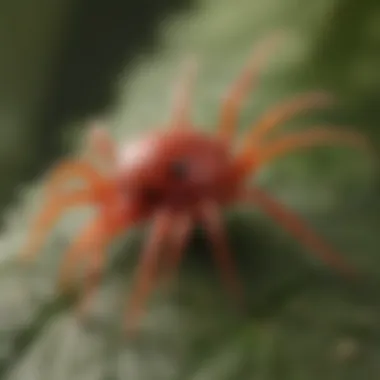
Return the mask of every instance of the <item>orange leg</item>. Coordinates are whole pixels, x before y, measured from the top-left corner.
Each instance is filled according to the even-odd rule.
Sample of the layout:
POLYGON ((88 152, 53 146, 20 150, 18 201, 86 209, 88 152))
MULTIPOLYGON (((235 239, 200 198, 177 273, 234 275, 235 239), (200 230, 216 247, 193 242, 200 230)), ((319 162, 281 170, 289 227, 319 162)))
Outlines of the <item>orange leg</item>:
POLYGON ((243 292, 241 284, 238 279, 236 270, 228 247, 227 234, 224 227, 218 205, 211 202, 203 202, 199 208, 200 220, 208 235, 214 248, 214 252, 215 258, 221 272, 222 278, 233 297, 238 301, 241 307, 243 304, 243 292))
POLYGON ((369 153, 371 152, 370 144, 364 136, 359 133, 350 131, 341 131, 320 127, 315 127, 314 129, 287 134, 256 148, 239 155, 237 159, 237 165, 240 171, 246 175, 251 172, 253 168, 259 168, 277 158, 296 151, 302 149, 319 146, 331 145, 335 145, 339 144, 356 148, 363 149, 369 153))
POLYGON ((154 218, 151 234, 146 244, 142 253, 142 258, 138 268, 136 285, 131 295, 130 307, 126 316, 126 323, 125 327, 128 334, 134 334, 138 321, 141 316, 144 303, 152 289, 154 280, 156 278, 159 255, 163 245, 167 238, 173 223, 172 224, 173 215, 166 210, 161 210, 154 218))
POLYGON ((22 252, 22 257, 25 259, 31 258, 38 250, 52 225, 67 208, 80 205, 93 204, 104 201, 112 196, 113 193, 112 182, 108 182, 88 163, 80 161, 65 161, 60 163, 52 173, 49 180, 47 182, 45 191, 46 203, 42 210, 36 217, 31 227, 29 240, 22 252), (72 190, 63 189, 68 180, 76 177, 82 178, 88 185, 86 189, 72 190))
MULTIPOLYGON (((26 259, 31 258, 33 254, 37 252, 42 242, 51 226, 65 210, 66 208, 80 205, 91 204, 102 202, 112 198, 114 191, 112 181, 107 179, 98 172, 92 164, 83 160, 65 160, 60 162, 52 171, 47 181, 45 189, 46 204, 43 209, 37 216, 31 228, 29 241, 23 250, 22 257, 26 259), (74 190, 65 187, 70 180, 80 179, 86 187, 74 190)), ((103 138, 94 129, 90 135, 95 140, 87 145, 95 152, 101 153, 101 148, 100 143, 103 138), (93 133, 98 134, 96 137, 93 133)))
POLYGON ((66 292, 69 288, 72 276, 76 266, 85 261, 88 266, 85 271, 84 295, 79 308, 79 312, 81 316, 86 314, 87 308, 98 285, 101 279, 101 273, 105 263, 107 246, 110 244, 111 240, 124 230, 128 228, 133 222, 132 218, 127 221, 124 216, 112 215, 111 212, 119 212, 116 203, 114 209, 109 205, 107 209, 103 209, 93 221, 86 225, 66 254, 65 254, 58 281, 58 286, 62 292, 66 292))
POLYGON ((244 202, 254 203, 259 207, 288 231, 305 246, 310 248, 317 254, 318 258, 331 266, 336 268, 345 274, 350 275, 355 274, 355 269, 349 265, 341 255, 316 235, 310 227, 294 213, 273 199, 264 192, 256 188, 251 188, 242 195, 240 200, 244 202))
POLYGON ((356 132, 331 130, 321 127, 316 127, 315 129, 304 131, 283 136, 265 145, 259 149, 259 163, 262 164, 271 161, 275 158, 286 154, 300 148, 307 148, 323 144, 324 145, 331 144, 335 145, 340 144, 357 148, 363 149, 369 152, 370 148, 368 141, 364 136, 356 132))
POLYGON ((256 84, 260 71, 273 49, 277 44, 280 36, 279 34, 275 34, 261 43, 259 47, 255 49, 249 62, 231 88, 228 92, 222 105, 219 126, 219 131, 222 137, 229 141, 238 125, 238 117, 244 98, 246 98, 249 90, 256 84))
POLYGON ((270 108, 257 122, 253 123, 251 130, 245 140, 246 142, 243 150, 248 151, 255 147, 260 145, 265 137, 274 129, 299 114, 308 110, 320 108, 324 108, 333 104, 333 97, 327 93, 323 92, 312 92, 310 93, 302 94, 291 99, 280 103, 270 108))
POLYGON ((49 198, 55 197, 60 193, 68 192, 64 187, 70 180, 80 179, 88 187, 95 191, 102 192, 109 188, 109 185, 106 178, 101 175, 91 164, 85 161, 77 160, 78 161, 70 160, 65 160, 58 163, 51 173, 46 185, 46 196, 49 198))
POLYGON ((93 202, 93 194, 89 191, 84 190, 73 193, 69 193, 59 197, 50 199, 42 212, 38 215, 32 225, 27 242, 22 250, 21 257, 24 260, 31 260, 40 248, 47 234, 62 212, 69 207, 86 204, 93 202))
POLYGON ((65 293, 68 289, 73 271, 80 260, 88 259, 90 263, 93 262, 92 257, 98 262, 100 256, 103 255, 107 242, 110 237, 108 233, 108 229, 106 226, 101 213, 92 222, 85 226, 77 238, 71 245, 68 251, 64 255, 64 260, 62 264, 58 281, 59 290, 65 293))
POLYGON ((180 79, 177 85, 174 95, 174 103, 172 119, 171 123, 174 128, 182 128, 190 126, 191 117, 190 113, 191 105, 191 97, 193 90, 193 86, 197 70, 197 63, 195 58, 191 57, 186 60, 184 65, 182 77, 180 79))
POLYGON ((97 161, 106 166, 108 173, 114 165, 115 159, 115 146, 106 129, 97 125, 93 125, 88 133, 86 138, 85 159, 73 160, 66 160, 60 161, 51 174, 47 187, 47 195, 56 195, 58 191, 62 191, 64 186, 67 182, 76 178, 81 180, 87 185, 94 189, 102 190, 107 187, 109 179, 100 173, 94 165, 97 161))
POLYGON ((168 237, 168 243, 166 253, 163 259, 165 259, 164 263, 163 274, 164 282, 167 277, 169 281, 170 281, 175 271, 178 267, 180 263, 183 253, 188 242, 193 225, 191 215, 185 214, 173 220, 173 225, 169 236, 168 237))
POLYGON ((55 167, 50 175, 47 185, 47 196, 56 196, 58 192, 62 192, 64 185, 67 185, 67 182, 77 179, 81 180, 86 185, 97 191, 102 191, 109 186, 109 180, 105 175, 101 174, 94 164, 98 161, 110 170, 114 164, 115 158, 115 147, 108 132, 105 128, 94 124, 90 129, 86 137, 85 157, 83 159, 65 160, 60 161, 55 167))

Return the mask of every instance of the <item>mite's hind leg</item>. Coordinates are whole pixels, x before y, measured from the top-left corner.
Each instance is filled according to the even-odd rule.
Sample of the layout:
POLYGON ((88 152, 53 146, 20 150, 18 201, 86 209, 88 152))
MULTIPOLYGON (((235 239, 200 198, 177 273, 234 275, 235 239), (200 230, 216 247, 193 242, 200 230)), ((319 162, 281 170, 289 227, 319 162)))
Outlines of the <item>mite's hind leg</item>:
POLYGON ((259 207, 272 218, 295 237, 299 242, 313 250, 319 259, 331 266, 336 268, 343 273, 348 275, 352 275, 356 273, 355 269, 348 264, 341 254, 340 254, 325 242, 299 217, 293 212, 288 209, 283 205, 279 203, 262 191, 257 188, 249 188, 241 196, 241 201, 254 204, 259 207))
POLYGON ((245 98, 246 98, 251 87, 255 86, 262 68, 273 49, 277 45, 280 35, 276 34, 265 40, 257 47, 256 47, 247 65, 243 70, 241 74, 232 85, 225 98, 222 104, 218 130, 221 136, 228 141, 232 138, 235 131, 238 125, 238 117, 245 98))
POLYGON ((144 248, 143 247, 142 257, 137 272, 135 285, 132 289, 130 304, 127 311, 125 323, 125 328, 128 334, 133 334, 136 330, 139 318, 141 317, 142 311, 146 300, 153 287, 157 275, 159 254, 162 252, 163 245, 166 241, 171 228, 173 224, 173 214, 165 209, 157 213, 153 221, 152 230, 144 248))
POLYGON ((243 295, 243 290, 242 285, 238 278, 236 267, 232 258, 232 256, 228 246, 227 236, 227 232, 223 224, 222 217, 219 210, 218 205, 211 202, 203 202, 199 208, 199 215, 201 223, 205 229, 208 236, 212 244, 216 263, 219 267, 220 272, 227 289, 238 302, 242 308, 244 304, 243 295))

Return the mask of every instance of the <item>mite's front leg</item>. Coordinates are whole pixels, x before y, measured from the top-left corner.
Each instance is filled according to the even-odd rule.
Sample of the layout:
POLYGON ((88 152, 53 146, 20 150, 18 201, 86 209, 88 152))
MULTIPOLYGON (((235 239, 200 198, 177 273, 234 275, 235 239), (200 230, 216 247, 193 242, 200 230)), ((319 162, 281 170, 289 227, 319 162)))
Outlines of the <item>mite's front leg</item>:
POLYGON ((165 283, 169 283, 173 278, 182 258, 192 230, 193 224, 192 218, 191 214, 186 212, 180 215, 176 216, 171 229, 165 254, 163 254, 163 266, 162 270, 163 270, 162 276, 165 283))
POLYGON ((101 280, 101 274, 105 265, 107 256, 107 248, 111 242, 116 236, 125 231, 138 219, 130 212, 122 213, 126 210, 120 208, 116 201, 113 207, 109 206, 101 209, 95 219, 85 226, 66 254, 61 269, 58 284, 61 291, 65 292, 69 289, 73 274, 78 265, 84 261, 86 265, 85 267, 84 290, 81 302, 78 309, 80 317, 86 314, 90 302, 101 280))
MULTIPOLYGON (((113 181, 104 176, 90 163, 84 160, 63 160, 58 163, 51 172, 46 182, 44 192, 45 203, 42 210, 36 216, 30 228, 28 240, 21 254, 24 260, 32 259, 40 248, 49 231, 56 222, 62 213, 75 206, 96 205, 100 203, 112 203, 115 197, 115 190, 113 181), (71 181, 80 179, 83 185, 77 189, 70 189, 69 185, 71 181)), ((94 141, 90 146, 92 150, 96 149, 91 146, 95 144, 94 141)))
POLYGON ((136 329, 138 321, 142 313, 143 306, 148 296, 152 289, 154 281, 156 277, 158 264, 159 255, 163 245, 167 238, 171 227, 173 217, 172 213, 165 209, 163 209, 156 214, 153 222, 151 234, 142 253, 142 258, 138 268, 136 285, 131 295, 130 306, 127 312, 126 317, 125 328, 128 334, 133 334, 136 329))
POLYGON ((105 238, 104 240, 105 230, 101 216, 100 215, 83 228, 81 232, 65 254, 58 279, 58 287, 61 292, 65 293, 70 289, 73 273, 79 264, 86 260, 90 260, 94 253, 98 256, 100 251, 104 248, 105 238))
POLYGON ((220 213, 218 204, 211 202, 203 202, 199 208, 199 215, 202 223, 210 239, 213 246, 215 259, 220 271, 222 278, 226 285, 227 289, 238 302, 239 306, 243 306, 243 289, 237 275, 237 271, 228 246, 227 233, 223 224, 222 217, 220 213))
POLYGON ((94 202, 92 192, 87 190, 80 190, 75 192, 66 194, 62 196, 51 197, 43 208, 43 209, 36 217, 31 226, 26 243, 21 251, 21 260, 28 262, 33 259, 38 252, 50 230, 57 221, 60 215, 70 207, 81 206, 94 202))

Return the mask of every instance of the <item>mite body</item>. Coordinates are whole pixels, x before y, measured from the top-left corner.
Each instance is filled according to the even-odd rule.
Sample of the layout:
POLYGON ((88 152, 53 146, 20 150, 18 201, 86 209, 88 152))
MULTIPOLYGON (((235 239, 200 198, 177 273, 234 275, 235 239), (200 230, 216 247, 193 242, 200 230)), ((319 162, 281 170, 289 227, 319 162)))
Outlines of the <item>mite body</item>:
POLYGON ((63 211, 70 207, 86 204, 95 205, 98 211, 96 217, 86 226, 69 248, 61 269, 60 285, 66 290, 74 269, 82 260, 87 262, 87 272, 83 299, 79 308, 83 312, 97 287, 107 255, 107 247, 112 239, 142 221, 151 221, 151 230, 143 248, 129 307, 126 314, 126 327, 131 331, 139 320, 145 302, 155 283, 159 265, 163 265, 164 273, 171 274, 176 269, 184 252, 193 227, 198 223, 204 228, 212 244, 215 260, 227 289, 240 301, 242 296, 242 291, 235 268, 221 214, 223 207, 238 202, 259 207, 324 262, 350 274, 353 270, 338 253, 314 233, 312 229, 293 212, 254 185, 249 185, 248 180, 267 163, 297 149, 326 144, 342 144, 357 148, 369 148, 364 138, 356 133, 317 126, 305 131, 282 133, 275 137, 270 134, 283 123, 302 111, 329 105, 331 100, 325 93, 308 93, 283 102, 273 107, 253 124, 239 147, 233 149, 233 139, 237 126, 240 109, 251 85, 256 80, 264 58, 272 45, 271 40, 262 44, 254 53, 251 60, 228 92, 223 102, 216 130, 213 134, 203 132, 192 124, 190 116, 191 88, 194 81, 194 65, 188 65, 178 85, 172 118, 163 129, 156 130, 140 140, 120 147, 116 146, 105 129, 93 127, 88 135, 87 154, 80 160, 62 160, 52 172, 46 188, 46 205, 31 227, 30 237, 23 252, 25 257, 30 258, 38 251, 52 225, 63 211), (64 187, 74 178, 80 178, 84 184, 76 190, 64 187))
POLYGON ((220 204, 226 202, 240 184, 235 179, 236 174, 233 156, 227 144, 223 140, 195 130, 175 130, 170 133, 164 132, 155 134, 134 144, 127 145, 119 152, 118 166, 118 177, 126 193, 139 199, 140 204, 148 205, 153 208, 165 206, 178 210, 185 209, 191 210, 203 199, 211 199, 220 204))

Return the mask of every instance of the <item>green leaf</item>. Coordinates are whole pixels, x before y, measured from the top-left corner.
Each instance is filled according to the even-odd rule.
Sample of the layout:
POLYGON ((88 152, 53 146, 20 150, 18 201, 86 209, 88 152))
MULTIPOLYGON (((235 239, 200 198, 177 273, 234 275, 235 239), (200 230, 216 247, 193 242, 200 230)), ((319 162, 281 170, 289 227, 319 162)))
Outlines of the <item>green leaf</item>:
MULTIPOLYGON (((320 234, 337 246, 364 275, 357 280, 343 279, 335 272, 310 256, 307 248, 301 247, 267 217, 254 211, 238 210, 226 215, 232 247, 246 291, 247 308, 242 314, 228 298, 213 264, 205 235, 196 233, 181 267, 179 279, 170 289, 159 287, 148 303, 137 341, 127 341, 120 332, 142 241, 148 232, 143 226, 127 233, 125 239, 113 247, 106 272, 107 276, 94 302, 89 325, 78 324, 72 302, 56 298, 55 281, 59 262, 65 249, 87 217, 80 209, 66 216, 49 241, 36 267, 21 270, 13 260, 20 245, 20 237, 26 233, 28 218, 38 206, 38 189, 26 194, 25 201, 14 213, 2 242, 6 258, 1 265, 0 292, 2 311, 0 315, 0 376, 9 379, 27 378, 46 379, 233 379, 378 379, 377 367, 380 357, 378 288, 380 276, 379 202, 373 189, 375 173, 371 161, 355 152, 318 150, 305 152, 274 164, 252 179, 304 216, 320 234)), ((275 30, 285 30, 287 40, 264 69, 261 81, 245 104, 238 135, 249 128, 260 113, 272 104, 304 90, 314 90, 324 70, 310 69, 309 58, 316 52, 318 39, 330 24, 329 13, 338 3, 324 0, 302 4, 298 1, 201 0, 197 10, 184 16, 169 19, 161 27, 161 46, 157 53, 146 54, 136 59, 135 67, 120 82, 120 96, 109 119, 115 139, 128 139, 164 124, 170 118, 172 90, 178 77, 183 59, 191 52, 199 57, 200 71, 196 86, 193 117, 197 125, 214 130, 223 94, 244 65, 253 47, 261 38, 275 30)), ((304 125, 329 118, 341 119, 347 108, 334 115, 321 113, 306 117, 304 125)))

